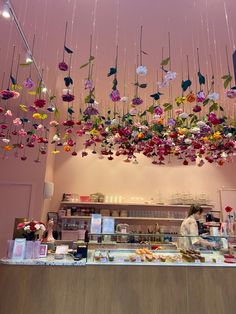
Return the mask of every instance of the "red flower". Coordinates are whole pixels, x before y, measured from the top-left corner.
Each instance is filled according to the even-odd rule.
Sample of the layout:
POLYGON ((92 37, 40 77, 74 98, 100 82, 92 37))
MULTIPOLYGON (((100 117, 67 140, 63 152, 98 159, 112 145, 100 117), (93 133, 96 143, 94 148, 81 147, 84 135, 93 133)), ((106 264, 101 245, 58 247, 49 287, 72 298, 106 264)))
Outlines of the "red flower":
POLYGON ((38 99, 34 101, 34 105, 39 108, 43 108, 46 104, 46 101, 43 99, 38 99))
POLYGON ((229 213, 233 210, 233 208, 229 206, 226 206, 225 209, 226 212, 229 213))

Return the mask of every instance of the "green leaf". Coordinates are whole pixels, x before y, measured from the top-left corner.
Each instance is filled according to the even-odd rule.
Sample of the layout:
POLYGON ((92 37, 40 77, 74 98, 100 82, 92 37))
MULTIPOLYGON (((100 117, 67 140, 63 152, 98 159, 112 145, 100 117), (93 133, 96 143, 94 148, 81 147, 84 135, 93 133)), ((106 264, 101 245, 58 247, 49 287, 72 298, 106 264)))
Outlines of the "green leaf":
POLYGON ((220 107, 219 105, 220 111, 224 111, 224 109, 221 105, 220 107))
POLYGON ((165 113, 166 111, 170 111, 173 107, 172 104, 168 103, 164 103, 163 105, 165 113))
POLYGON ((113 81, 113 85, 112 89, 115 90, 117 89, 117 85, 118 83, 117 79, 114 79, 113 81))
POLYGON ((188 78, 188 80, 182 81, 181 88, 182 86, 183 91, 185 91, 189 88, 187 87, 190 87, 192 83, 188 78))
POLYGON ((68 76, 69 77, 65 77, 64 80, 66 87, 70 87, 68 86, 73 85, 73 81, 72 78, 68 76))
POLYGON ((165 66, 168 65, 169 61, 170 61, 170 57, 167 58, 162 60, 161 62, 161 66, 165 66))
POLYGON ((86 102, 84 103, 89 103, 90 99, 90 95, 87 95, 84 100, 86 102))
POLYGON ((154 108, 155 110, 154 105, 153 105, 149 107, 147 111, 151 113, 152 115, 154 112, 154 108))
POLYGON ((117 69, 113 67, 111 67, 109 73, 107 75, 108 77, 117 73, 117 69))
POLYGON ((146 88, 147 86, 147 84, 140 84, 139 87, 142 88, 146 88))
POLYGON ((232 76, 229 74, 222 77, 223 80, 224 78, 224 88, 226 89, 232 80, 232 76))
POLYGON ((41 88, 39 85, 36 89, 36 94, 40 94, 42 89, 41 88))
POLYGON ((31 62, 27 62, 29 63, 22 63, 19 65, 25 67, 30 65, 31 64, 33 63, 31 62))
POLYGON ((81 69, 85 67, 88 66, 89 62, 86 63, 80 66, 80 70, 81 69))
POLYGON ((144 112, 140 114, 140 117, 142 117, 146 115, 147 113, 146 109, 144 112))
POLYGON ((190 120, 191 125, 192 123, 197 121, 198 119, 198 117, 194 114, 190 120))
POLYGON ((205 83, 205 77, 201 74, 200 70, 198 73, 199 83, 200 85, 204 85, 205 83))
POLYGON ((49 99, 51 101, 55 99, 57 97, 54 95, 52 96, 50 96, 49 99))
POLYGON ((210 106, 209 111, 209 112, 216 111, 218 110, 219 106, 217 103, 214 103, 210 106))
POLYGON ((60 114, 60 113, 57 107, 56 106, 54 113, 56 119, 59 118, 60 114))
POLYGON ((203 106, 205 106, 209 103, 210 99, 208 98, 206 98, 203 102, 203 106))
POLYGON ((68 54, 72 54, 74 52, 72 50, 65 46, 64 45, 64 49, 68 54))
POLYGON ((16 85, 17 83, 15 78, 11 75, 10 74, 10 78, 13 85, 16 85))
POLYGON ((153 98, 155 99, 153 100, 159 100, 161 95, 163 94, 159 92, 158 92, 156 93, 155 93, 149 96, 153 98))
POLYGON ((73 108, 71 107, 69 107, 67 111, 71 116, 74 112, 73 108))

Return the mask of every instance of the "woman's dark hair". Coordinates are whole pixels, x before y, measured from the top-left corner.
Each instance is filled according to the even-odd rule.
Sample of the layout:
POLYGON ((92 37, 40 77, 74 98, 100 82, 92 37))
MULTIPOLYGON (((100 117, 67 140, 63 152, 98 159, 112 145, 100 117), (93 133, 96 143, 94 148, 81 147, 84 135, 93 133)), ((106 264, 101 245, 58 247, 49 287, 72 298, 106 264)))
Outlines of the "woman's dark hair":
POLYGON ((201 214, 203 211, 202 207, 198 205, 192 204, 194 205, 191 205, 188 213, 188 217, 192 215, 197 213, 201 214))

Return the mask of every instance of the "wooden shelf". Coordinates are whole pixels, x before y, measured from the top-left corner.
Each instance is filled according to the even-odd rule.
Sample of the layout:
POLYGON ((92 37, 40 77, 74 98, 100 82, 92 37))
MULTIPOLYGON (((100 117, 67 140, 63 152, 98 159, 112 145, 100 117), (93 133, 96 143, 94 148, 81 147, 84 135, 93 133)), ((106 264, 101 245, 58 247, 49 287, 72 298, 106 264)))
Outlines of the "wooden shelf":
MULTIPOLYGON (((111 217, 114 218, 116 220, 130 220, 137 221, 135 220, 158 221, 182 221, 185 219, 175 218, 166 218, 148 217, 111 217)), ((91 218, 91 216, 62 216, 61 219, 85 219, 90 220, 91 218)))
MULTIPOLYGON (((113 203, 93 202, 75 202, 65 201, 61 201, 61 205, 67 205, 76 206, 89 207, 100 208, 104 209, 109 207, 111 209, 113 208, 111 207, 120 208, 118 207, 130 209, 140 207, 145 208, 151 208, 155 209, 162 208, 189 208, 190 204, 174 205, 176 204, 148 204, 142 203, 144 204, 126 203, 113 203)), ((201 205, 202 208, 207 209, 213 208, 213 206, 211 205, 201 205)))

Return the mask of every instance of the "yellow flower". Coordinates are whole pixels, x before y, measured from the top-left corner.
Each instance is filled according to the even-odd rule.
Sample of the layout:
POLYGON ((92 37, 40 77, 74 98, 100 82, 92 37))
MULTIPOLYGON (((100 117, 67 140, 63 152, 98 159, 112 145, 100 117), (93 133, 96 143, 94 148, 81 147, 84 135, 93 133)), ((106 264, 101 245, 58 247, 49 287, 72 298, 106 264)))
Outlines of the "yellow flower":
POLYGON ((19 107, 22 111, 27 112, 28 112, 28 111, 27 107, 23 104, 20 104, 19 107))
POLYGON ((179 97, 175 98, 175 101, 177 105, 179 105, 185 102, 186 101, 186 97, 184 95, 183 97, 179 97))
POLYGON ((213 136, 214 139, 218 139, 222 137, 219 131, 218 131, 214 133, 213 136))
POLYGON ((67 152, 69 152, 71 150, 70 146, 66 145, 64 147, 64 151, 67 152))
POLYGON ((55 154, 57 154, 61 152, 58 150, 53 150, 52 153, 55 154))
POLYGON ((9 145, 7 145, 3 147, 4 149, 4 150, 8 151, 12 150, 13 147, 9 145))
POLYGON ((100 134, 100 132, 98 130, 94 129, 92 129, 89 133, 93 135, 99 136, 100 134))
POLYGON ((40 113, 35 113, 31 116, 36 119, 40 119, 41 116, 40 113))
POLYGON ((178 128, 178 134, 182 135, 186 133, 188 130, 185 128, 178 128))
POLYGON ((44 113, 40 115, 40 119, 43 120, 47 119, 48 115, 44 113))
POLYGON ((205 142, 206 142, 210 139, 208 137, 204 137, 201 139, 205 142))
POLYGON ((142 133, 138 133, 137 137, 140 139, 144 138, 144 134, 142 133))

